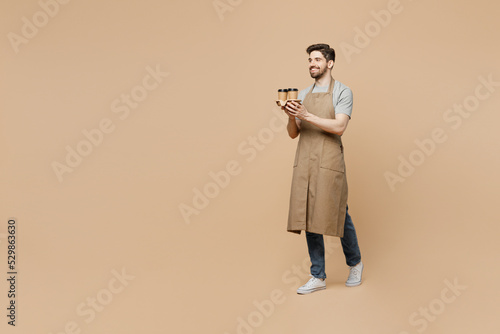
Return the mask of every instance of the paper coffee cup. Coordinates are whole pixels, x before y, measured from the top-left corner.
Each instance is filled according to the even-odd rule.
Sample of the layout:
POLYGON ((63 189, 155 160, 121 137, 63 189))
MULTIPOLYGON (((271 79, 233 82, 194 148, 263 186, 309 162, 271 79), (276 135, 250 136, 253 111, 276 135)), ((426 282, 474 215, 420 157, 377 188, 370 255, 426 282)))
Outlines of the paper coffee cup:
POLYGON ((278 92, 278 100, 284 101, 288 100, 287 99, 288 90, 286 89, 279 89, 278 92))
POLYGON ((296 88, 289 88, 288 91, 288 99, 298 99, 298 89, 296 88))

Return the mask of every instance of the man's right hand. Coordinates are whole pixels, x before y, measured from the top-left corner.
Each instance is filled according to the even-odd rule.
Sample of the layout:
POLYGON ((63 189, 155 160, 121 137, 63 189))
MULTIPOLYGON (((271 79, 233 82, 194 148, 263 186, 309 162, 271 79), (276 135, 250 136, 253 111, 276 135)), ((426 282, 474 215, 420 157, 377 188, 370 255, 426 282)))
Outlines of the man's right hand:
POLYGON ((301 121, 300 119, 296 119, 294 115, 290 114, 290 112, 284 107, 286 106, 282 106, 281 109, 289 116, 289 120, 287 126, 287 131, 289 135, 292 139, 297 137, 299 135, 300 131, 300 127, 301 121))
POLYGON ((295 116, 290 114, 290 113, 286 108, 285 106, 281 106, 281 109, 288 115, 290 119, 295 119, 295 116))

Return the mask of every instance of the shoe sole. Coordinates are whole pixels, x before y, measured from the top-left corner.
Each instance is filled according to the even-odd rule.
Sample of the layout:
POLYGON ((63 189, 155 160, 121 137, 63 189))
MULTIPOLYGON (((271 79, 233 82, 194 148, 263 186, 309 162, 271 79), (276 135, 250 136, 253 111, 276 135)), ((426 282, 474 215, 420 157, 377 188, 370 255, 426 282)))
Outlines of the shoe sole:
POLYGON ((297 294, 307 294, 318 291, 326 289, 326 285, 325 287, 319 287, 311 290, 303 291, 297 291, 297 294))
POLYGON ((348 287, 353 287, 361 285, 361 282, 356 282, 358 283, 346 283, 344 284, 348 287))

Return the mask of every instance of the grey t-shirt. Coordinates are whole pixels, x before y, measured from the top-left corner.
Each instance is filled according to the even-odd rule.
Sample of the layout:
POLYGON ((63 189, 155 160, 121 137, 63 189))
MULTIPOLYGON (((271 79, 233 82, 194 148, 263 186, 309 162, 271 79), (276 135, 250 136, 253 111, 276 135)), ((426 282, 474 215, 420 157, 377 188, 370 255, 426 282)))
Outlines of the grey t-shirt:
MULTIPOLYGON (((353 96, 352 92, 350 88, 339 81, 335 80, 333 91, 333 104, 335 111, 335 115, 340 113, 347 114, 351 118, 352 109, 353 101, 353 96)), ((306 95, 312 87, 313 85, 312 83, 310 86, 300 91, 298 95, 298 99, 304 101, 306 95)), ((329 86, 320 86, 316 85, 311 93, 327 92, 329 86)))

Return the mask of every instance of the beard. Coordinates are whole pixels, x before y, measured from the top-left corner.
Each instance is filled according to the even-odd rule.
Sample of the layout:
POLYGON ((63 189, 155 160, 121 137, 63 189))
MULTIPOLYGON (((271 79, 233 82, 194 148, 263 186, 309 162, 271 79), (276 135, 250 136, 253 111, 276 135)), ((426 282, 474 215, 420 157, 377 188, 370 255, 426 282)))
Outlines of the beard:
POLYGON ((326 67, 322 69, 320 68, 319 67, 317 72, 311 72, 311 68, 309 71, 310 71, 310 76, 313 78, 317 78, 323 76, 326 72, 327 67, 326 69, 326 67))

